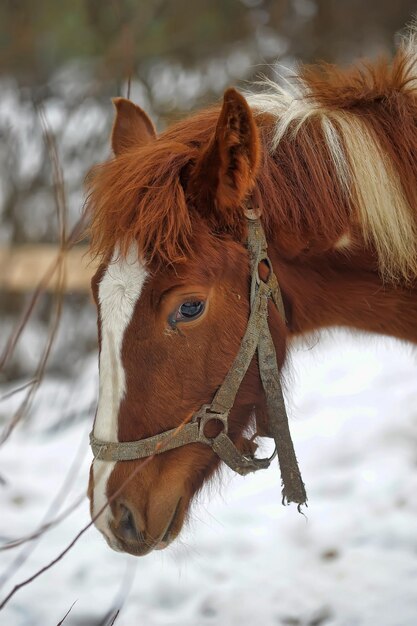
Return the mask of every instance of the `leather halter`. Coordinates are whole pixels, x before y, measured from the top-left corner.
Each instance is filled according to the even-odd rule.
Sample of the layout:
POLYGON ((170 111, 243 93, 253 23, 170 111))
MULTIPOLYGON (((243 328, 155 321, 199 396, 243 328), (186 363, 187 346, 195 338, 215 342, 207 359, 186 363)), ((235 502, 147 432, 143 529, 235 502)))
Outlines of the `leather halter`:
POLYGON ((136 441, 120 442, 99 441, 91 432, 90 443, 95 459, 118 462, 139 459, 162 453, 192 443, 201 443, 207 445, 233 470, 242 475, 268 467, 277 453, 281 472, 283 502, 294 502, 299 505, 306 504, 307 498, 291 438, 274 346, 268 323, 268 301, 270 297, 285 322, 285 313, 280 289, 268 255, 266 237, 257 212, 247 208, 245 212, 248 223, 247 247, 249 252, 251 273, 250 314, 247 327, 238 352, 232 366, 210 404, 203 405, 192 417, 190 422, 157 435, 136 441), (270 458, 257 458, 252 455, 240 452, 228 435, 228 418, 235 401, 240 385, 257 350, 259 371, 267 402, 269 436, 275 440, 275 452, 270 458), (206 437, 205 427, 212 419, 222 423, 222 430, 216 437, 206 437), (259 277, 259 263, 265 263, 270 271, 265 281, 259 277))

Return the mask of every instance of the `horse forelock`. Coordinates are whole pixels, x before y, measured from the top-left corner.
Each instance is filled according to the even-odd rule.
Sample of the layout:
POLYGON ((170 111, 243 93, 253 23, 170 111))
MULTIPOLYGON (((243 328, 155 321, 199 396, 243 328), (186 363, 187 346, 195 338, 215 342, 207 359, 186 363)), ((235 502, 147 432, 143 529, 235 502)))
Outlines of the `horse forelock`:
POLYGON ((117 245, 121 256, 125 256, 134 241, 138 248, 139 255, 150 264, 173 264, 182 262, 193 255, 193 242, 203 227, 203 222, 198 212, 190 210, 182 180, 185 171, 195 161, 199 146, 208 143, 215 128, 217 112, 208 111, 173 127, 163 134, 155 141, 143 147, 132 149, 94 168, 87 179, 88 195, 86 209, 91 218, 91 250, 94 255, 108 259, 117 245))

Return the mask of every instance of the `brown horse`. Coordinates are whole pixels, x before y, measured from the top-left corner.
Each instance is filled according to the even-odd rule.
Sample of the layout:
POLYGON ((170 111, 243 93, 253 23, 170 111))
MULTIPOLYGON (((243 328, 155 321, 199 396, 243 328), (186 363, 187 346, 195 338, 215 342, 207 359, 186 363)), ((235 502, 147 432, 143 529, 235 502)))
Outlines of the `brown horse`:
MULTIPOLYGON (((104 442, 129 442, 151 437, 187 423, 203 403, 210 402, 232 366, 247 326, 250 309, 246 208, 250 204, 260 209, 271 264, 282 290, 286 324, 271 301, 268 306, 270 327, 279 367, 284 363, 288 339, 328 326, 344 326, 417 342, 417 157, 417 46, 413 36, 401 44, 394 59, 359 65, 344 71, 332 66, 303 67, 289 90, 270 84, 263 94, 245 98, 232 88, 226 91, 222 105, 199 113, 157 136, 152 122, 140 108, 125 99, 115 99, 116 115, 112 135, 113 158, 92 171, 88 208, 92 215, 92 249, 103 261, 92 282, 99 318, 100 364, 100 393, 93 435, 104 442)), ((113 548, 139 555, 167 545, 179 534, 194 495, 220 465, 219 458, 207 444, 191 443, 142 460, 114 461, 95 459, 90 476, 89 495, 96 524, 113 548)), ((245 436, 256 418, 258 432, 268 431, 265 396, 255 355, 244 378, 229 417, 228 435, 240 452, 251 443, 245 436)), ((207 436, 217 436, 216 424, 209 424, 207 436)))

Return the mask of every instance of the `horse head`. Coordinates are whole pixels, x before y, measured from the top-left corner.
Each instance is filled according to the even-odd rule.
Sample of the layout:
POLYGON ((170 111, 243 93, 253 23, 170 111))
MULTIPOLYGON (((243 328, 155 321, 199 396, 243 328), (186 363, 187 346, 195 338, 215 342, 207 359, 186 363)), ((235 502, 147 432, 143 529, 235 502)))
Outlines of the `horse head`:
MULTIPOLYGON (((248 104, 239 93, 231 89, 225 93, 222 107, 201 113, 157 136, 151 121, 139 107, 124 99, 115 100, 116 113, 111 142, 115 157, 95 169, 90 178, 89 206, 92 213, 92 250, 101 257, 101 264, 91 283, 97 308, 100 351, 100 392, 93 433, 96 440, 117 443, 140 441, 172 430, 180 432, 202 405, 210 403, 232 366, 245 333, 250 312, 250 277, 245 212, 246 201, 254 190, 262 154, 261 135, 248 104)), ((167 546, 180 532, 195 495, 221 464, 213 448, 196 441, 146 458, 120 461, 95 458, 90 473, 89 493, 92 516, 111 547, 138 555, 167 546)), ((253 433, 255 417, 258 431, 266 430, 266 405, 256 355, 251 360, 228 417, 227 434, 239 453, 252 453, 255 447, 248 434, 253 433)), ((267 304, 278 364, 282 364, 285 356, 286 328, 275 306, 267 304)), ((223 428, 219 420, 209 420, 203 435, 213 440, 223 428)))

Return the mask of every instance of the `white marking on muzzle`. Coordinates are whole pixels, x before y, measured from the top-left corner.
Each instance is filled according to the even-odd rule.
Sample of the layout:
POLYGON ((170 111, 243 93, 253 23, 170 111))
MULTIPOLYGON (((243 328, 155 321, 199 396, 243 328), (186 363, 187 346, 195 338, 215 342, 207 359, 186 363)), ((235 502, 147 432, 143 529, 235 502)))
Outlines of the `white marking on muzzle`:
MULTIPOLYGON (((144 265, 138 258, 136 247, 132 246, 125 259, 119 257, 119 253, 117 249, 100 282, 98 291, 99 311, 101 326, 101 346, 99 362, 100 373, 99 378, 99 396, 97 412, 94 427, 94 435, 100 440, 118 442, 118 416, 120 404, 126 390, 125 373, 123 367, 121 354, 124 335, 133 315, 134 309, 139 298, 147 275, 144 265)), ((93 466, 93 474, 94 484, 92 510, 94 517, 107 502, 107 484, 116 462, 95 460, 93 466)), ((112 515, 109 505, 95 522, 98 529, 102 532, 113 547, 114 542, 109 527, 112 515)))

